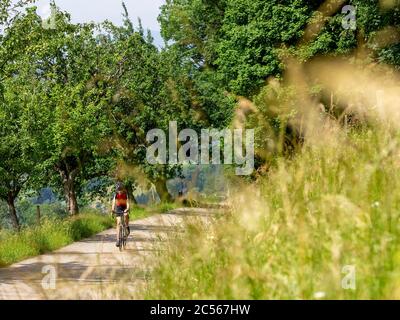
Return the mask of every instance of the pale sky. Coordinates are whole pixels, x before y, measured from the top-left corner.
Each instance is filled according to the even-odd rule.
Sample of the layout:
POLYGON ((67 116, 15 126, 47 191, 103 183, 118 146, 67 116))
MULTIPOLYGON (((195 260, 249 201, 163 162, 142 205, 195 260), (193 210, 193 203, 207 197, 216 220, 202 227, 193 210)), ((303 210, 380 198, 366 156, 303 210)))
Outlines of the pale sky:
MULTIPOLYGON (((63 10, 70 13, 73 22, 87 22, 92 21, 97 22, 101 22, 108 19, 114 23, 120 25, 122 22, 122 0, 55 0, 56 5, 63 10)), ((160 28, 157 18, 160 11, 159 9, 161 5, 165 3, 165 0, 124 0, 128 10, 131 19, 136 26, 137 24, 137 17, 141 18, 144 29, 150 29, 157 45, 161 45, 163 43, 159 34, 160 28)), ((50 14, 50 0, 38 0, 34 5, 38 7, 37 13, 46 19, 50 14)))

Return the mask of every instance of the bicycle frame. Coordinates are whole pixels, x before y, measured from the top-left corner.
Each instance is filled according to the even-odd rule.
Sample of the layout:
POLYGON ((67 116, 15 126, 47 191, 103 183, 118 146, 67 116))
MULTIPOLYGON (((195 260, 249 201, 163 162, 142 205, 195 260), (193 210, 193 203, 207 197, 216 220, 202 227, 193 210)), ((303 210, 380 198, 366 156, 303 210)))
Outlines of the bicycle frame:
POLYGON ((118 237, 119 246, 119 250, 121 251, 126 248, 127 236, 126 228, 125 213, 123 214, 118 216, 119 220, 118 237))

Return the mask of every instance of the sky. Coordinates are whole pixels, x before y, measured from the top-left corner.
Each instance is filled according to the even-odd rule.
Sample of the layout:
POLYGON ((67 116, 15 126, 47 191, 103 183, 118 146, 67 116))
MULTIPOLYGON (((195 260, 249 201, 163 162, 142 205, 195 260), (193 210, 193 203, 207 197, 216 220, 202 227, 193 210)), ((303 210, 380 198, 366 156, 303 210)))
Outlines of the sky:
MULTIPOLYGON (((122 22, 122 0, 55 0, 56 5, 63 10, 70 13, 73 22, 87 22, 92 21, 97 22, 101 22, 108 19, 114 23, 120 25, 122 22)), ((160 26, 157 20, 160 11, 159 9, 161 5, 165 3, 165 0, 124 0, 128 10, 131 19, 136 26, 137 24, 137 17, 141 18, 144 29, 151 29, 156 45, 161 46, 163 42, 160 35, 160 26)), ((37 13, 44 18, 50 17, 50 0, 38 0, 35 4, 38 8, 37 13)))

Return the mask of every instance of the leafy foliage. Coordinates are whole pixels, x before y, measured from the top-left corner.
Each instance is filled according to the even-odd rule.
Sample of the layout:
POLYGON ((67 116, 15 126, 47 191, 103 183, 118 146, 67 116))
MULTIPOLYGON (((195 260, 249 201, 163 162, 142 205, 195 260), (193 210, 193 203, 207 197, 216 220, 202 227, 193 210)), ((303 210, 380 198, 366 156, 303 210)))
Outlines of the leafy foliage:
MULTIPOLYGON (((68 13, 57 9, 54 29, 45 28, 34 7, 22 10, 31 0, 15 2, 5 0, 0 3, 0 115, 2 144, 0 148, 0 197, 8 203, 16 228, 19 223, 14 203, 20 192, 50 185, 64 194, 69 212, 73 215, 79 211, 78 198, 82 196, 92 179, 122 179, 131 187, 137 179, 150 180, 156 184, 160 193, 166 193, 166 179, 180 175, 180 167, 166 165, 150 166, 145 162, 146 134, 150 129, 158 128, 166 130, 170 121, 177 121, 180 129, 224 128, 231 126, 236 104, 243 96, 259 102, 273 89, 265 83, 271 76, 280 80, 287 67, 287 57, 293 57, 301 61, 308 61, 320 55, 340 55, 345 57, 362 47, 362 64, 386 62, 399 67, 399 46, 395 36, 399 25, 399 9, 398 5, 382 7, 379 1, 350 0, 345 3, 357 7, 357 30, 345 30, 342 25, 341 5, 327 6, 325 1, 229 0, 167 0, 159 17, 166 46, 160 51, 154 44, 150 33, 145 34, 141 22, 135 29, 123 4, 123 26, 116 26, 109 22, 73 24, 68 13)), ((286 136, 285 120, 276 114, 268 103, 260 110, 279 139, 286 136)), ((259 133, 259 146, 266 146, 270 139, 259 133)))

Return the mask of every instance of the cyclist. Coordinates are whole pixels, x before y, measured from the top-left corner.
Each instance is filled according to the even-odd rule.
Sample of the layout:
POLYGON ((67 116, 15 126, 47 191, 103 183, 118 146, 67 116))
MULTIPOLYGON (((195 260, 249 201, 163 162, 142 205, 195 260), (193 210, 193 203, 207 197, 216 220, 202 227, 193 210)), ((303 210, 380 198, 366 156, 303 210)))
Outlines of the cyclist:
POLYGON ((116 214, 117 228, 117 240, 116 245, 118 248, 119 244, 119 238, 118 240, 119 234, 119 226, 121 222, 121 218, 124 217, 125 219, 125 223, 127 227, 127 235, 131 234, 130 233, 129 222, 129 212, 130 206, 128 194, 122 183, 117 183, 116 188, 116 192, 113 198, 112 205, 112 213, 116 214))

